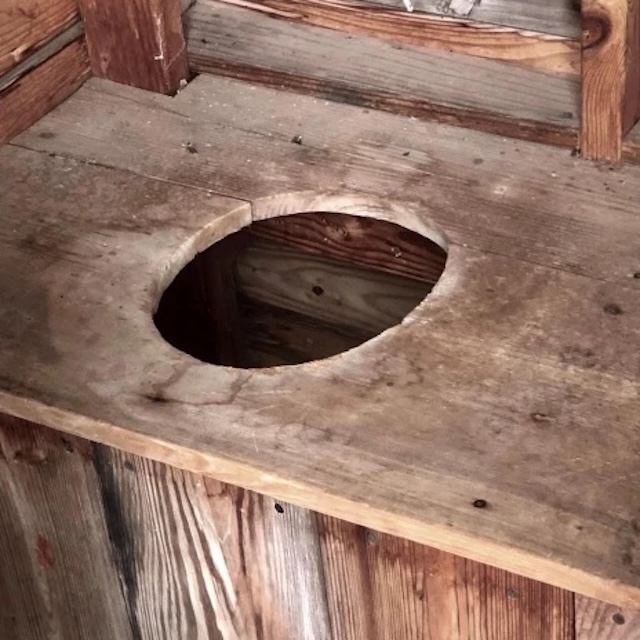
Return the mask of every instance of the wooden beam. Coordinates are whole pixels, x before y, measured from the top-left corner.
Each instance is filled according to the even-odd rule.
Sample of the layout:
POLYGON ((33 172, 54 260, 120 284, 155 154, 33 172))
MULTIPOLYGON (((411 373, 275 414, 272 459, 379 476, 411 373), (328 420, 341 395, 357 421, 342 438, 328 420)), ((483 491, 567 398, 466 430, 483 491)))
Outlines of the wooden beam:
POLYGON ((92 68, 95 75, 121 83, 160 93, 173 94, 188 77, 186 50, 182 29, 180 0, 113 0, 109 2, 98 0, 80 0, 80 7, 84 21, 88 47, 92 68))
POLYGON ((582 125, 581 146, 585 158, 610 161, 620 161, 622 154, 623 138, 640 118, 640 0, 583 0, 582 7, 583 29, 583 50, 582 125))

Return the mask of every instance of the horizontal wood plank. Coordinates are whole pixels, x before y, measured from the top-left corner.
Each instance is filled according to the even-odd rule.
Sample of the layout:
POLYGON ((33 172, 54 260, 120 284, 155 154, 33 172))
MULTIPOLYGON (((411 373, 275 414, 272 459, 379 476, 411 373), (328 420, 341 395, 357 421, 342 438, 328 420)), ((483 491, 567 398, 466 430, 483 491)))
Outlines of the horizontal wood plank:
POLYGON ((302 212, 296 215, 266 219, 252 225, 249 229, 252 236, 269 239, 316 254, 394 274, 401 275, 435 284, 443 271, 446 261, 446 250, 417 234, 413 234, 401 226, 387 223, 371 218, 338 214, 308 213, 302 212))
POLYGON ((241 295, 239 300, 244 319, 243 333, 246 341, 245 356, 245 367, 269 367, 296 364, 323 359, 349 350, 372 338, 374 334, 363 332, 358 333, 352 328, 346 330, 333 324, 325 324, 311 317, 261 303, 241 295))
POLYGON ((74 22, 78 16, 78 0, 4 0, 0 6, 0 76, 12 67, 23 60, 74 22))
POLYGON ((248 7, 250 11, 257 11, 274 18, 334 29, 358 36, 371 36, 402 45, 409 45, 515 63, 524 66, 556 73, 579 73, 580 61, 580 45, 578 40, 484 23, 452 17, 435 16, 424 13, 406 12, 400 5, 390 8, 375 6, 365 2, 346 2, 339 0, 304 0, 293 5, 287 0, 258 0, 248 3, 243 0, 222 0, 228 4, 248 7))
POLYGON ((576 596, 575 640, 633 640, 640 636, 640 609, 636 608, 630 609, 624 609, 582 596, 576 596))
POLYGON ((21 77, 0 92, 3 112, 0 122, 0 144, 6 142, 35 122, 77 90, 90 75, 90 68, 84 39, 81 38, 68 45, 62 50, 34 69, 21 77))
POLYGON ((190 65, 196 71, 225 75, 275 87, 281 87, 331 100, 466 126, 509 136, 570 146, 576 145, 580 95, 578 77, 521 68, 508 63, 404 45, 400 48, 377 38, 362 36, 355 38, 337 31, 275 19, 248 9, 210 0, 201 0, 185 14, 190 65), (363 65, 361 60, 370 60, 371 64, 363 65))
MULTIPOLYGON (((472 0, 456 3, 449 1, 443 2, 439 0, 413 0, 414 11, 440 15, 455 15, 490 24, 508 26, 516 29, 536 31, 542 34, 550 34, 574 38, 580 38, 580 16, 578 3, 573 0, 483 0, 475 2, 472 0)), ((370 0, 366 3, 373 5, 381 5, 397 8, 399 4, 397 0, 370 0)))
POLYGON ((624 138, 640 119, 640 4, 635 0, 620 2, 604 0, 585 0, 582 4, 583 28, 582 66, 583 72, 581 138, 581 148, 584 156, 590 159, 617 162, 622 159, 624 138))
POLYGON ((256 241, 240 256, 237 266, 237 284, 239 292, 254 300, 301 314, 354 332, 375 335, 388 328, 397 324, 423 300, 433 286, 429 283, 337 262, 322 256, 317 256, 270 241, 261 239, 256 241))
POLYGON ((0 626, 3 637, 24 639, 57 637, 137 640, 129 615, 126 594, 121 588, 119 572, 113 561, 108 529, 100 493, 100 483, 93 467, 91 443, 0 414, 0 598, 0 626))

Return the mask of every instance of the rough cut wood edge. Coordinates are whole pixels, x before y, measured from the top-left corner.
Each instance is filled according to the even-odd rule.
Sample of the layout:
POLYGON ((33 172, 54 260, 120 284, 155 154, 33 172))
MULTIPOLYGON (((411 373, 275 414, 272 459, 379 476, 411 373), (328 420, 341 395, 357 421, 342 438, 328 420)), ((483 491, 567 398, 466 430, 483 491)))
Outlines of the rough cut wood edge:
POLYGON ((0 4, 0 76, 13 66, 19 63, 71 24, 78 16, 78 5, 77 0, 3 0, 0 4))
POLYGON ((640 114, 640 2, 636 0, 582 0, 583 34, 582 74, 583 78, 582 101, 581 148, 585 158, 617 162, 621 159, 623 151, 623 139, 636 123, 640 114))
POLYGON ((199 0, 185 15, 190 67, 194 71, 220 75, 354 105, 466 127, 500 135, 561 146, 575 147, 578 141, 577 116, 579 109, 579 89, 573 76, 548 74, 495 61, 410 47, 399 50, 383 40, 362 36, 354 39, 338 31, 273 19, 263 14, 212 0, 199 0), (499 92, 482 93, 477 77, 486 78, 486 85, 496 80, 502 86, 499 92), (355 76, 350 64, 355 59, 369 59, 376 62, 359 69, 355 76), (465 59, 475 62, 469 65, 463 64, 465 59), (320 68, 316 60, 324 61, 320 68))
POLYGON ((83 17, 91 65, 94 75, 147 90, 167 94, 174 94, 188 78, 188 69, 182 25, 180 0, 117 0, 109 2, 98 0, 80 0, 80 9, 83 17))
POLYGON ((7 87, 0 95, 2 107, 2 118, 0 122, 0 144, 5 143, 35 122, 77 90, 91 74, 84 37, 75 41, 51 58, 7 87))
POLYGON ((376 7, 364 2, 345 2, 341 0, 304 0, 293 4, 288 0, 222 0, 226 3, 265 13, 274 18, 289 20, 342 31, 355 35, 372 36, 403 45, 410 45, 515 63, 537 69, 557 73, 578 73, 580 64, 580 48, 578 40, 451 17, 437 16, 421 13, 409 13, 399 8, 376 7))

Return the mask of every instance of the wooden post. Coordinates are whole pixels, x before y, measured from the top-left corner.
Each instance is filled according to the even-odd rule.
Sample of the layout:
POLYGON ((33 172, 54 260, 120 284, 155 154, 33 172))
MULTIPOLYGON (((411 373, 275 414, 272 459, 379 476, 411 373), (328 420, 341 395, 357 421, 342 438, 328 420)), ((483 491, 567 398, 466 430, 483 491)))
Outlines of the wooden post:
POLYGON ((583 81, 582 92, 582 123, 581 146, 585 158, 619 162, 622 152, 622 140, 640 117, 640 0, 582 0, 583 29, 582 72, 583 81))
POLYGON ((147 90, 168 94, 174 94, 188 75, 188 68, 185 43, 182 29, 180 0, 111 0, 107 2, 100 0, 80 0, 80 8, 83 16, 87 41, 93 72, 98 76, 147 90))

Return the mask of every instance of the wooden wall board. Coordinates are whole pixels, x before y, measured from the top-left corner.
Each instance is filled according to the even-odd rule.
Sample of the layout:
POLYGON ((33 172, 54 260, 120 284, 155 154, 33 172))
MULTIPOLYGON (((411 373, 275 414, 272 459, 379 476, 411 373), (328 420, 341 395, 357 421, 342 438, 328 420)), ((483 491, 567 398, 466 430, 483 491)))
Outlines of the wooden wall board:
POLYGON ((640 3, 635 0, 620 2, 609 0, 584 0, 582 4, 583 28, 583 47, 582 64, 583 72, 581 138, 581 149, 586 158, 610 161, 620 161, 623 151, 623 139, 640 119, 640 3))
POLYGON ((328 598, 336 638, 368 638, 383 640, 425 639, 438 640, 461 638, 477 640, 571 640, 574 636, 573 594, 532 581, 417 544, 324 516, 319 517, 324 562, 331 579, 327 581, 328 598))
POLYGON ((0 144, 6 142, 32 124, 73 93, 90 75, 90 70, 84 38, 79 38, 34 69, 14 81, 0 91, 0 102, 2 106, 2 117, 0 121, 0 144))
MULTIPOLYGON (((479 22, 512 27, 516 29, 536 31, 542 34, 549 34, 574 38, 580 38, 580 15, 579 4, 573 0, 483 0, 475 2, 473 0, 462 3, 463 12, 451 11, 451 3, 438 0, 413 0, 416 13, 422 11, 433 14, 452 15, 460 15, 479 22)), ((402 4, 402 0, 369 0, 367 4, 398 8, 402 4)))
POLYGON ((213 0, 200 0, 187 12, 185 25, 191 69, 197 72, 206 72, 238 78, 278 88, 283 87, 331 100, 467 126, 504 135, 570 146, 576 146, 580 103, 579 79, 574 76, 521 68, 507 63, 406 45, 400 46, 365 36, 352 37, 338 31, 274 19, 259 12, 213 0))
POLYGON ((85 27, 89 54, 94 75, 148 90, 173 95, 189 77, 181 18, 181 0, 118 0, 107 3, 96 0, 79 0, 80 8, 85 27))
POLYGON ((409 45, 508 62, 545 71, 560 73, 580 73, 580 42, 576 39, 523 30, 453 17, 434 16, 429 14, 403 11, 401 7, 375 7, 365 2, 343 2, 339 0, 304 0, 293 5, 287 0, 259 0, 249 3, 236 0, 222 0, 228 4, 242 6, 249 10, 283 20, 329 28, 359 36, 370 36, 402 45, 409 45))
POLYGON ((244 334, 247 347, 245 351, 247 367, 267 367, 296 364, 329 357, 348 350, 373 337, 373 334, 359 332, 350 327, 346 330, 333 324, 325 324, 311 317, 261 303, 241 295, 239 300, 244 319, 244 334))
POLYGON ((101 482, 94 469, 91 443, 44 428, 34 428, 23 421, 3 415, 0 419, 0 508, 0 633, 3 638, 35 639, 55 637, 138 640, 131 628, 125 595, 122 589, 118 569, 113 560, 109 529, 101 498, 101 482))
POLYGON ((434 243, 426 243, 423 238, 409 233, 398 225, 380 224, 378 220, 367 218, 322 213, 318 214, 301 214, 296 216, 268 219, 249 227, 252 236, 268 239, 315 254, 377 270, 429 282, 435 284, 443 271, 446 261, 446 252, 434 243))
POLYGON ((52 636, 166 640, 178 638, 205 640, 331 640, 446 640, 455 637, 483 640, 533 639, 570 640, 573 629, 573 594, 340 521, 208 478, 2 415, 0 430, 0 549, 10 545, 0 557, 3 633, 22 640, 52 636))
POLYGON ((0 76, 16 64, 22 61, 40 47, 73 23, 78 18, 78 0, 4 0, 0 6, 0 76))
POLYGON ((352 330, 356 333, 375 335, 397 324, 423 300, 432 288, 432 284, 338 262, 322 256, 311 256, 306 252, 266 240, 258 240, 252 244, 240 258, 237 265, 238 290, 253 300, 312 317, 325 323, 352 330))
POLYGON ((330 515, 628 607, 638 600, 636 514, 638 509, 637 352, 627 347, 636 342, 640 297, 636 249, 638 168, 628 166, 611 171, 572 158, 567 152, 200 75, 173 99, 95 80, 0 153, 4 177, 20 187, 5 195, 2 220, 2 279, 9 284, 0 334, 1 405, 5 411, 262 492, 330 515), (152 328, 151 313, 163 287, 198 250, 252 220, 302 211, 332 211, 387 218, 449 244, 448 268, 429 298, 402 325, 347 353, 322 363, 254 372, 206 366, 168 347, 152 328), (211 191, 235 196, 250 204, 217 200, 211 191), (76 207, 80 197, 92 208, 90 218, 76 207), (303 136, 304 145, 290 142, 295 133, 303 136))
POLYGON ((536 31, 540 33, 557 35, 574 38, 580 38, 581 33, 580 12, 580 3, 576 0, 481 0, 471 11, 470 18, 492 24, 511 26, 515 28, 536 31))
POLYGON ((576 596, 576 620, 575 625, 576 629, 575 640, 630 640, 640 636, 640 608, 626 609, 603 603, 584 596, 576 596))

